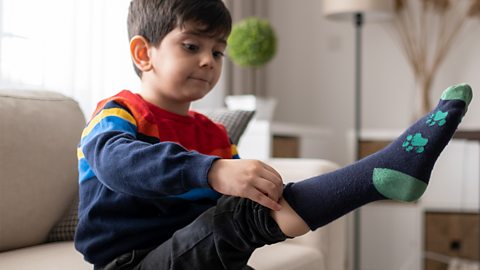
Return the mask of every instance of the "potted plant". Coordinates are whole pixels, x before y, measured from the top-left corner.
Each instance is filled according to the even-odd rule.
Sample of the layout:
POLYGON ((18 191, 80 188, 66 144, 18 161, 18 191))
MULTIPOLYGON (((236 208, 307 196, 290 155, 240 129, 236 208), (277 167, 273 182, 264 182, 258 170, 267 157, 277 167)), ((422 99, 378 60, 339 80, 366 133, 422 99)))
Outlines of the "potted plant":
MULTIPOLYGON (((249 17, 233 25, 231 34, 228 39, 228 46, 227 50, 229 57, 233 63, 243 68, 247 68, 252 69, 253 86, 256 82, 255 69, 261 68, 266 64, 275 56, 277 48, 277 39, 273 29, 267 20, 263 20, 255 17, 249 17)), ((251 95, 228 96, 226 100, 227 106, 232 109, 243 109, 256 110, 256 118, 271 119, 276 103, 273 98, 260 97, 255 89, 250 89, 251 95)))

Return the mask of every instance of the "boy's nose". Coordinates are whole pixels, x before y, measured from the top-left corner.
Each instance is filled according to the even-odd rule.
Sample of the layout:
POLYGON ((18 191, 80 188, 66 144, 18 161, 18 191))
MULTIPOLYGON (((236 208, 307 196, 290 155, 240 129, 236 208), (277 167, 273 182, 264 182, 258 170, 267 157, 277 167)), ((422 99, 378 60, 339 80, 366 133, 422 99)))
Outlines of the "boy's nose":
POLYGON ((215 63, 215 60, 212 54, 210 53, 203 53, 201 56, 200 62, 200 66, 203 67, 213 68, 215 63))

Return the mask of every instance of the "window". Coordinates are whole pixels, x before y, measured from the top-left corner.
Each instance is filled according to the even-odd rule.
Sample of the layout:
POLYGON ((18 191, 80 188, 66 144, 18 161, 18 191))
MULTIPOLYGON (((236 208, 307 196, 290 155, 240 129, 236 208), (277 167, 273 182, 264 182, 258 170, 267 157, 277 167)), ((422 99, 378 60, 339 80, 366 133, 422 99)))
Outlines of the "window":
MULTIPOLYGON (((116 93, 123 89, 129 89, 135 92, 139 90, 140 82, 133 70, 130 57, 126 21, 130 0, 0 0, 0 88, 50 90, 60 92, 77 100, 85 114, 90 115, 99 100, 116 93)), ((213 92, 200 105, 211 107, 220 107, 223 102, 223 81, 221 81, 213 92)))
POLYGON ((57 91, 74 98, 79 102, 85 114, 89 115, 98 100, 126 88, 134 90, 138 89, 139 81, 132 69, 128 48, 128 39, 126 27, 126 18, 130 0, 0 0, 0 87, 16 89, 37 89, 57 91))

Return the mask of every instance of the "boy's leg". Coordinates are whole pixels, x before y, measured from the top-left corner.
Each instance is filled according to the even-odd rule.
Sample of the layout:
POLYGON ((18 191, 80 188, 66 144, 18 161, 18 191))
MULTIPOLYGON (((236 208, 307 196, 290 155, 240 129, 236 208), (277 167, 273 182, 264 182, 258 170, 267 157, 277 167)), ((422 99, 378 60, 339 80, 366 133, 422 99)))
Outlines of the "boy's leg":
POLYGON ((401 201, 413 201, 418 199, 425 191, 435 162, 441 152, 450 140, 463 117, 472 98, 472 91, 468 85, 463 84, 450 87, 444 91, 436 108, 430 113, 415 123, 396 140, 384 149, 351 165, 330 173, 292 184, 287 185, 284 190, 283 197, 287 203, 287 209, 293 209, 293 213, 272 213, 272 215, 282 229, 285 234, 294 237, 305 232, 305 223, 312 230, 322 226, 367 203, 378 200, 389 199, 401 201))
POLYGON ((250 200, 236 197, 223 196, 218 202, 216 207, 210 208, 189 225, 177 231, 169 240, 150 252, 134 269, 142 270, 159 269, 197 269, 201 270, 234 269, 252 269, 247 266, 248 260, 255 249, 264 245, 284 241, 286 237, 270 215, 270 210, 250 200))

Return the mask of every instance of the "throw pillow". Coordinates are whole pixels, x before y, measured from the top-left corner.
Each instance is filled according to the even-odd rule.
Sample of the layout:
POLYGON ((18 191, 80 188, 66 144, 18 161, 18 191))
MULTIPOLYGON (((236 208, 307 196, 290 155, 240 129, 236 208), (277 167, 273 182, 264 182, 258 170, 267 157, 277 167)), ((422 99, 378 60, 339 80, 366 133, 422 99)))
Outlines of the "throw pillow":
POLYGON ((73 203, 64 216, 54 227, 50 232, 47 239, 48 242, 69 241, 73 241, 76 228, 78 221, 78 204, 79 202, 77 194, 73 203))
POLYGON ((213 121, 224 125, 233 144, 237 145, 248 124, 253 117, 256 111, 239 110, 219 109, 213 110, 199 111, 208 117, 213 121))

